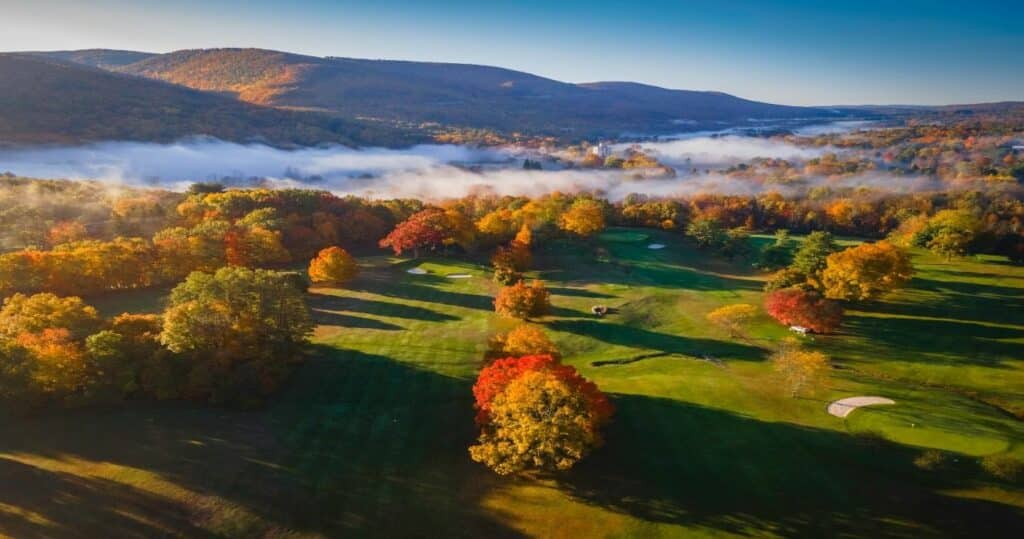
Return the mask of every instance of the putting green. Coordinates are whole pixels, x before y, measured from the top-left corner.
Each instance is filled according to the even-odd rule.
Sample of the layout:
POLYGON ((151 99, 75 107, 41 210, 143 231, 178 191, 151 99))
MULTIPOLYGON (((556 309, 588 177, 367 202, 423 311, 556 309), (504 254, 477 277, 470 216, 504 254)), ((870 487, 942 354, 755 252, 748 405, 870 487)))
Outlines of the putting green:
POLYGON ((862 407, 851 412, 846 419, 850 432, 876 432, 893 441, 914 446, 947 450, 974 456, 983 456, 1010 450, 1013 444, 1004 424, 994 425, 961 408, 971 406, 960 403, 947 403, 941 407, 918 401, 901 401, 896 406, 862 407))

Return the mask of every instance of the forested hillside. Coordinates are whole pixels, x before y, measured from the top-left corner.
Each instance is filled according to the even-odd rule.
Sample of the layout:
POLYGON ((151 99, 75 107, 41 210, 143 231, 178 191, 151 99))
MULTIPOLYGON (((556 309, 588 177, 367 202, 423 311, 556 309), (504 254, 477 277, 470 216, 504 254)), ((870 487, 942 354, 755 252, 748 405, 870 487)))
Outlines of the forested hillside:
POLYGON ((382 125, 328 117, 323 115, 259 107, 221 96, 168 84, 29 54, 0 54, 0 143, 13 144, 66 143, 107 140, 169 141, 189 136, 206 135, 234 141, 264 141, 279 145, 311 145, 330 142, 352 145, 397 145, 416 141, 408 134, 382 125))
POLYGON ((772 119, 838 116, 837 112, 811 108, 774 105, 741 99, 724 93, 672 90, 630 83, 571 84, 503 68, 462 64, 314 57, 260 49, 200 49, 151 56, 134 63, 110 67, 119 72, 165 81, 204 91, 220 92, 250 103, 287 108, 312 109, 350 118, 369 118, 404 124, 441 124, 445 126, 573 137, 617 135, 625 131, 668 132, 695 126, 719 126, 723 123, 743 123, 755 119, 772 119))

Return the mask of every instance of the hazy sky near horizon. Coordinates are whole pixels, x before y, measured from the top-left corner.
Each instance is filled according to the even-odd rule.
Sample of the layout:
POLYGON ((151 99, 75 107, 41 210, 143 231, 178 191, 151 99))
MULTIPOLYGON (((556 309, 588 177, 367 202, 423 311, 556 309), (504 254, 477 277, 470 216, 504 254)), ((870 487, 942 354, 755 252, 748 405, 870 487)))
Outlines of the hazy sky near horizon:
POLYGON ((212 0, 0 0, 0 51, 111 48, 163 52, 187 48, 228 47, 260 47, 314 55, 461 62, 502 66, 565 81, 630 80, 672 88, 722 91, 757 100, 798 105, 864 104, 943 104, 1024 99, 1024 6, 1014 1, 840 0, 823 2, 810 0, 565 1, 293 0, 288 2, 212 0))

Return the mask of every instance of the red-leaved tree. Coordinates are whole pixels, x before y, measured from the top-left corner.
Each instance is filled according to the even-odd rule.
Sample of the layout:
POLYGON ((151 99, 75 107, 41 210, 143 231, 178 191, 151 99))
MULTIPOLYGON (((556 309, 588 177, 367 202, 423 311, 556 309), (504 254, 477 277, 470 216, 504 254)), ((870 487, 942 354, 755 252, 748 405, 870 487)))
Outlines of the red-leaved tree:
POLYGON ((496 360, 482 370, 473 388, 476 407, 478 411, 476 419, 479 425, 487 422, 490 404, 498 394, 502 392, 508 384, 526 372, 543 370, 550 372, 576 390, 584 395, 597 423, 603 423, 609 419, 615 410, 606 395, 599 390, 597 386, 580 375, 573 367, 561 364, 552 355, 529 355, 520 357, 511 357, 496 360))
POLYGON ((806 327, 817 333, 830 333, 836 330, 842 322, 843 314, 843 308, 838 302, 824 298, 818 292, 806 290, 799 288, 786 288, 773 291, 766 295, 764 306, 767 313, 782 324, 806 327))
POLYGON ((379 242, 379 246, 383 248, 391 248, 397 256, 411 249, 414 253, 414 257, 418 257, 420 248, 433 248, 441 244, 448 235, 448 222, 443 211, 435 208, 421 211, 411 216, 405 221, 397 225, 394 230, 379 242))

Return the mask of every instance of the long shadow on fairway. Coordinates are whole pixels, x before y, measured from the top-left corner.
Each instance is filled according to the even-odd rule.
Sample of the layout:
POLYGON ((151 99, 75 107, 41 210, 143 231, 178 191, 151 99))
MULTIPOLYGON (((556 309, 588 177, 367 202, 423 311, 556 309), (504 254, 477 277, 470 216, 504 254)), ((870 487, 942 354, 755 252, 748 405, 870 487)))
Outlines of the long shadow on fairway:
POLYGON ((331 312, 313 310, 312 317, 316 324, 324 326, 338 326, 346 328, 369 329, 388 331, 397 331, 405 329, 401 326, 375 319, 355 316, 331 312))
POLYGON ((410 283, 368 279, 366 280, 358 281, 347 287, 353 290, 384 296, 431 303, 437 303, 466 308, 482 310, 493 310, 493 299, 487 296, 447 291, 439 288, 410 283))
POLYGON ((618 411, 607 435, 607 445, 579 465, 559 483, 564 490, 581 501, 651 521, 700 526, 741 535, 778 534, 785 537, 868 536, 876 537, 975 536, 983 530, 990 536, 1005 535, 1024 527, 1024 515, 1018 508, 987 501, 948 497, 938 493, 939 489, 969 486, 969 471, 923 473, 910 464, 916 452, 887 442, 868 441, 833 431, 808 428, 784 423, 770 423, 673 400, 633 395, 617 395, 615 401, 618 411))
POLYGON ((116 411, 80 410, 0 422, 0 451, 66 467, 82 476, 40 470, 0 458, 0 535, 121 537, 204 536, 199 526, 215 528, 222 535, 243 537, 274 536, 286 531, 320 533, 330 537, 371 536, 515 537, 520 535, 504 523, 513 519, 481 506, 483 497, 502 484, 495 475, 468 459, 467 448, 475 437, 470 380, 449 377, 380 356, 320 346, 273 405, 260 412, 242 412, 177 404, 128 403, 116 411), (151 476, 181 492, 173 498, 143 490, 153 482, 151 476), (94 470, 114 470, 118 481, 93 478, 94 470))
POLYGON ((917 301, 900 301, 886 299, 868 304, 866 308, 876 312, 898 315, 943 318, 969 321, 1014 324, 1021 324, 1019 313, 1024 311, 1024 289, 1004 286, 914 278, 910 284, 909 293, 917 290, 939 294, 941 299, 935 300, 930 298, 917 301))
POLYGON ((544 323, 552 329, 589 337, 611 344, 657 350, 661 352, 701 357, 708 355, 733 359, 748 359, 759 360, 764 358, 766 350, 742 343, 709 339, 684 337, 651 331, 640 328, 612 323, 578 319, 576 320, 557 320, 544 323))
POLYGON ((843 332, 861 337, 859 343, 836 343, 836 349, 843 349, 849 344, 861 349, 868 348, 875 349, 879 357, 888 357, 904 361, 924 361, 930 363, 967 364, 1001 367, 1008 361, 1016 361, 1020 358, 1021 345, 1010 340, 1024 338, 1024 330, 984 325, 967 321, 903 318, 888 318, 850 315, 843 321, 843 332))
POLYGON ((545 279, 555 281, 571 281, 613 285, 640 286, 650 286, 673 289, 706 290, 760 290, 763 285, 760 281, 736 278, 723 275, 705 273, 685 267, 663 264, 641 264, 625 262, 599 263, 582 263, 578 260, 570 262, 565 260, 558 262, 548 262, 545 269, 542 273, 545 279))
POLYGON ((421 307, 399 303, 381 301, 345 296, 341 296, 326 294, 309 294, 309 307, 316 313, 329 313, 339 311, 370 314, 382 316, 437 322, 458 320, 458 317, 421 307))
POLYGON ((0 535, 15 537, 83 536, 84 529, 74 519, 76 511, 72 506, 89 506, 87 519, 112 536, 153 537, 166 535, 168 530, 175 530, 178 535, 193 537, 212 537, 212 534, 190 522, 186 514, 176 511, 161 511, 159 497, 145 491, 114 481, 46 470, 14 460, 0 457, 0 504, 5 510, 0 512, 0 535))
POLYGON ((616 296, 603 293, 595 292, 581 288, 557 287, 547 287, 548 291, 553 295, 573 297, 600 298, 599 299, 615 298, 616 296))

